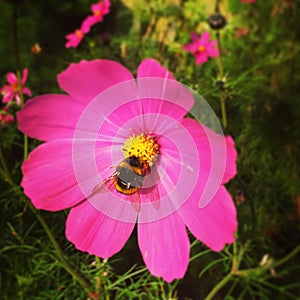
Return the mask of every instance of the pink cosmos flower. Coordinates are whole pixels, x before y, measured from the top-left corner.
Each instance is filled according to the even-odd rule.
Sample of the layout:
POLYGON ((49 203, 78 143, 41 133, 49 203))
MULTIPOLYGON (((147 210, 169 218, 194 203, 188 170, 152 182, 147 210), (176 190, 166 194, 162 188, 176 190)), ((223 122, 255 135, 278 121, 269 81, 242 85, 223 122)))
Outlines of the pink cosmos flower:
POLYGON ((91 5, 91 11, 92 11, 95 18, 97 22, 101 22, 103 19, 104 15, 108 14, 110 10, 110 4, 111 6, 110 0, 105 0, 103 1, 99 1, 98 3, 94 4, 91 5))
POLYGON ((216 47, 217 45, 217 41, 215 40, 210 41, 210 34, 207 32, 203 32, 201 36, 202 37, 198 37, 196 33, 194 31, 191 35, 192 43, 184 45, 183 49, 187 51, 192 53, 195 56, 197 65, 204 63, 208 60, 208 57, 216 57, 219 55, 219 51, 216 47))
POLYGON ((0 89, 0 93, 4 95, 3 99, 2 100, 3 103, 9 103, 13 101, 15 99, 18 106, 22 105, 21 104, 21 99, 20 97, 21 93, 31 96, 31 92, 25 85, 28 75, 28 69, 23 69, 22 77, 20 81, 16 74, 11 72, 7 74, 7 81, 10 85, 5 85, 0 89))
POLYGON ((79 45, 83 38, 85 34, 86 34, 90 31, 91 27, 95 24, 96 21, 94 17, 92 16, 88 16, 82 23, 81 28, 76 30, 74 31, 76 32, 67 35, 66 38, 68 40, 66 44, 65 45, 66 48, 74 47, 75 48, 79 45))
POLYGON ((53 211, 71 208, 66 224, 66 236, 78 249, 103 258, 108 258, 121 250, 137 223, 139 247, 146 265, 152 274, 161 277, 168 282, 183 277, 187 269, 189 258, 189 240, 186 228, 198 239, 215 251, 221 251, 226 244, 235 242, 234 233, 237 228, 236 210, 231 197, 224 186, 236 173, 236 153, 232 138, 220 135, 195 120, 184 117, 194 104, 194 95, 185 87, 175 80, 171 74, 154 59, 146 59, 138 67, 136 80, 125 67, 116 62, 107 60, 82 61, 69 67, 58 76, 58 83, 67 94, 49 94, 40 96, 28 101, 25 106, 17 115, 19 129, 31 137, 46 141, 31 152, 22 167, 23 175, 22 187, 36 208, 53 211))
POLYGON ((257 1, 255 0, 239 0, 243 3, 254 3, 257 1))
POLYGON ((102 1, 98 2, 100 3, 93 4, 91 5, 91 9, 94 15, 90 16, 86 16, 88 17, 83 21, 80 29, 75 30, 75 32, 67 35, 66 37, 67 41, 65 45, 66 48, 74 47, 74 48, 78 47, 84 36, 84 35, 88 33, 93 25, 103 20, 103 16, 109 13, 110 5, 111 5, 109 0, 106 0, 102 1))

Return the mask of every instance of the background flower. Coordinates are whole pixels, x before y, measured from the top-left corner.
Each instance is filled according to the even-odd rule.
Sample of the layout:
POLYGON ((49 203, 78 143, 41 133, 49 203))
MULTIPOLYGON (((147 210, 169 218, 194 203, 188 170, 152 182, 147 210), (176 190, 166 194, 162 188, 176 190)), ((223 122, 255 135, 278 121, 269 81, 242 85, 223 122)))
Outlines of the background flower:
POLYGON ((28 73, 28 69, 23 69, 22 78, 19 80, 17 75, 16 74, 12 72, 8 73, 6 77, 9 84, 10 85, 4 85, 0 90, 0 92, 3 96, 2 102, 5 103, 10 103, 14 100, 16 100, 16 103, 19 107, 21 104, 21 99, 20 97, 21 93, 31 96, 31 92, 25 85, 27 79, 28 73))
POLYGON ((219 51, 216 46, 217 46, 217 41, 215 40, 210 41, 210 34, 207 32, 203 32, 199 38, 195 32, 194 31, 191 35, 192 43, 184 45, 183 49, 187 51, 192 53, 195 56, 197 65, 200 64, 207 62, 209 56, 210 57, 216 57, 219 55, 219 51))

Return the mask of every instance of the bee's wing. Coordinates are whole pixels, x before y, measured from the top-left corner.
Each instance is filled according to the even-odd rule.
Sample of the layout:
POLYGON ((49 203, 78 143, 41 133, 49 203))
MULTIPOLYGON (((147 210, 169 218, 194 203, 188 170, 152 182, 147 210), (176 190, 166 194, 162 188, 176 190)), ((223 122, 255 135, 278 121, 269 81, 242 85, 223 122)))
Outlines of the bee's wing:
POLYGON ((98 184, 93 188, 92 193, 83 199, 73 206, 73 207, 77 207, 78 206, 89 199, 93 197, 94 195, 99 194, 106 192, 110 189, 114 182, 116 176, 115 172, 114 174, 104 180, 98 184))
POLYGON ((108 191, 112 187, 114 182, 117 175, 114 172, 114 174, 104 180, 98 184, 93 188, 92 193, 86 198, 88 199, 92 197, 96 194, 100 194, 108 191))

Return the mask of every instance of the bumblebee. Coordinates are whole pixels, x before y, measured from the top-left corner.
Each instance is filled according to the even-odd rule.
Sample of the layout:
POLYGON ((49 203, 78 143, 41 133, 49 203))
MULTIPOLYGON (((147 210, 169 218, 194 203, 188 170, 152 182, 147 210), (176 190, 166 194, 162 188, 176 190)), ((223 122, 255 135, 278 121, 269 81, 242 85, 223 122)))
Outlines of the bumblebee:
POLYGON ((144 180, 145 176, 150 173, 150 168, 149 163, 139 157, 135 156, 130 156, 122 161, 116 168, 114 175, 113 173, 114 182, 114 186, 117 191, 123 194, 127 195, 131 195, 137 193, 139 188, 141 188, 144 180))

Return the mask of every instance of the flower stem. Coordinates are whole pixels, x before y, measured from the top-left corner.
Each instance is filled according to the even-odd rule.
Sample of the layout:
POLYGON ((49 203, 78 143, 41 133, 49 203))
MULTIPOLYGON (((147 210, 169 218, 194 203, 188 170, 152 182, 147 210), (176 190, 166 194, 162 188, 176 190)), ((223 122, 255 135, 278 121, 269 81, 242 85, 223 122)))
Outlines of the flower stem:
POLYGON ((81 275, 74 270, 69 264, 66 259, 63 252, 51 230, 43 217, 33 206, 30 201, 26 201, 28 206, 39 221, 48 236, 54 247, 60 260, 60 261, 68 273, 74 277, 86 290, 88 293, 92 294, 93 292, 89 285, 81 275))
MULTIPOLYGON (((93 292, 89 285, 81 275, 76 272, 69 264, 66 259, 63 252, 51 230, 46 221, 40 213, 40 212, 35 209, 30 201, 26 198, 25 202, 30 209, 36 217, 42 226, 48 236, 56 251, 59 259, 62 264, 68 273, 72 275, 86 290, 90 294, 94 293, 93 292)), ((20 196, 19 190, 17 184, 13 180, 10 175, 5 159, 3 155, 2 149, 0 146, 0 161, 2 169, 3 174, 6 182, 14 189, 18 196, 20 196)))
POLYGON ((204 300, 211 300, 222 287, 230 281, 233 275, 234 274, 230 273, 228 274, 214 287, 206 297, 204 300))
MULTIPOLYGON (((285 256, 279 260, 267 266, 261 266, 253 268, 242 270, 238 270, 234 267, 238 267, 239 264, 243 254, 244 254, 244 249, 240 250, 243 252, 238 255, 239 257, 236 264, 233 264, 233 268, 232 268, 231 272, 226 275, 222 280, 217 283, 204 300, 212 300, 213 298, 217 293, 223 287, 234 277, 240 277, 245 278, 251 275, 255 275, 255 277, 259 276, 262 273, 279 266, 285 263, 291 259, 295 256, 300 252, 300 245, 297 246, 297 247, 285 256)), ((236 253, 234 254, 235 260, 236 258, 236 253)), ((235 249, 234 252, 235 252, 237 251, 235 249)))
POLYGON ((3 169, 1 173, 3 174, 4 179, 11 187, 15 187, 16 186, 12 179, 11 178, 10 173, 9 175, 9 170, 7 165, 3 154, 2 148, 0 145, 0 162, 2 166, 2 170, 3 169))
MULTIPOLYGON (((222 54, 221 41, 220 32, 217 32, 216 35, 219 52, 218 61, 219 73, 219 77, 222 82, 223 82, 224 76, 224 70, 222 54)), ((220 101, 221 107, 222 119, 223 127, 225 128, 227 127, 227 123, 226 104, 225 105, 226 98, 223 90, 220 90, 220 101)))

